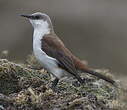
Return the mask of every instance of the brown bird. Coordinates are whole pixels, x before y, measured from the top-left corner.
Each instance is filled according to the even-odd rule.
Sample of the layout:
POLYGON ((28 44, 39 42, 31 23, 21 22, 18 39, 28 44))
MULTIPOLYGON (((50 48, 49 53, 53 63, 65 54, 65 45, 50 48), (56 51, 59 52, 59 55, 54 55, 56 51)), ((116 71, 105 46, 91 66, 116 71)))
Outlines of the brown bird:
POLYGON ((48 15, 39 12, 32 14, 22 14, 21 16, 28 18, 34 29, 33 38, 33 51, 36 58, 40 63, 48 72, 52 74, 56 77, 52 84, 52 88, 55 88, 60 78, 67 76, 73 76, 82 84, 84 83, 83 79, 79 76, 78 71, 88 73, 104 80, 114 85, 115 83, 115 81, 99 73, 94 71, 86 66, 80 59, 73 55, 69 49, 65 47, 64 43, 63 43, 55 33, 53 27, 52 23, 48 15))

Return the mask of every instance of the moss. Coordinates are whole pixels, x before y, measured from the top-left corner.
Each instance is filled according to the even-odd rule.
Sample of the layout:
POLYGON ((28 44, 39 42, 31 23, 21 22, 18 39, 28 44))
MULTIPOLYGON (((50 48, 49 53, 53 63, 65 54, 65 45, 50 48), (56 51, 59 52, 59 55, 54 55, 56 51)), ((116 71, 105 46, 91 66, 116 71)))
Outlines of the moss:
MULTIPOLYGON (((87 110, 109 110, 114 108, 115 109, 119 102, 119 94, 121 93, 121 89, 116 88, 104 81, 95 77, 93 77, 83 73, 81 75, 84 80, 85 80, 85 84, 84 86, 80 85, 80 84, 76 79, 72 78, 61 80, 56 88, 56 89, 55 93, 50 87, 51 83, 51 79, 49 74, 44 70, 39 70, 31 69, 35 64, 36 60, 33 56, 29 56, 27 60, 26 64, 17 64, 13 62, 11 62, 5 59, 0 59, 0 92, 2 97, 7 97, 5 101, 5 98, 0 98, 0 103, 5 109, 22 110, 43 110, 41 109, 48 110, 56 109, 67 110, 72 110, 76 109, 87 110)), ((101 70, 96 70, 104 74, 108 75, 109 77, 113 77, 112 76, 109 71, 101 70)), ((40 65, 36 65, 37 68, 40 65)))
POLYGON ((23 67, 22 65, 10 62, 9 61, 5 59, 1 59, 0 62, 0 88, 1 86, 0 91, 0 93, 8 94, 12 93, 17 92, 26 87, 40 85, 46 82, 46 79, 48 82, 48 79, 45 78, 47 78, 46 73, 42 73, 45 75, 42 76, 40 71, 36 71, 25 67, 25 64, 23 67))

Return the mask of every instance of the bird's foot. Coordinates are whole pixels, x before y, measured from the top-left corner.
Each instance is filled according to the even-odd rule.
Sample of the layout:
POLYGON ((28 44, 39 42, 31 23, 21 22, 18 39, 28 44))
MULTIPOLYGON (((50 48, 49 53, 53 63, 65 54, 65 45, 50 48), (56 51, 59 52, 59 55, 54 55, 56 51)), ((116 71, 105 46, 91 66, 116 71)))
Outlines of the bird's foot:
POLYGON ((58 77, 57 79, 56 77, 52 82, 51 88, 55 93, 57 90, 57 88, 56 87, 59 81, 58 77))

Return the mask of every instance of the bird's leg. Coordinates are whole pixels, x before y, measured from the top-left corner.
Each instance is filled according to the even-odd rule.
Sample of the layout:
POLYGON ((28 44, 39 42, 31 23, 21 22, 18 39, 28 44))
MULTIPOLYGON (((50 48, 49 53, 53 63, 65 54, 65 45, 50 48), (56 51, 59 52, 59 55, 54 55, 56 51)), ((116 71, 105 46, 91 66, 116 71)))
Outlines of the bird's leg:
POLYGON ((54 91, 57 84, 58 84, 59 80, 60 79, 56 78, 52 81, 52 86, 51 87, 54 91))

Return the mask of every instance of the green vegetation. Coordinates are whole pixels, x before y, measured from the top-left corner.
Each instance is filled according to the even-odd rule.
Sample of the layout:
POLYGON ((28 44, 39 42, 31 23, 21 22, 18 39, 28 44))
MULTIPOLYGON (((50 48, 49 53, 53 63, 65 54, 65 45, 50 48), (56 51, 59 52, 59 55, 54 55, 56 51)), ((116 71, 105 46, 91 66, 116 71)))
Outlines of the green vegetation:
MULTIPOLYGON (((0 59, 0 109, 17 110, 53 110, 51 109, 69 110, 118 110, 122 109, 123 106, 125 106, 124 103, 120 102, 120 95, 122 94, 122 90, 114 87, 108 83, 102 80, 87 74, 81 73, 82 78, 85 80, 85 85, 83 86, 79 84, 77 80, 73 78, 65 79, 61 80, 56 88, 56 89, 55 93, 50 87, 52 82, 51 83, 52 78, 50 76, 44 69, 39 70, 31 69, 33 68, 37 68, 40 66, 32 55, 30 55, 26 61, 26 64, 19 64, 12 62, 11 62, 6 59, 0 59)), ((110 77, 112 77, 112 76, 109 71, 105 70, 95 70, 110 77)))

